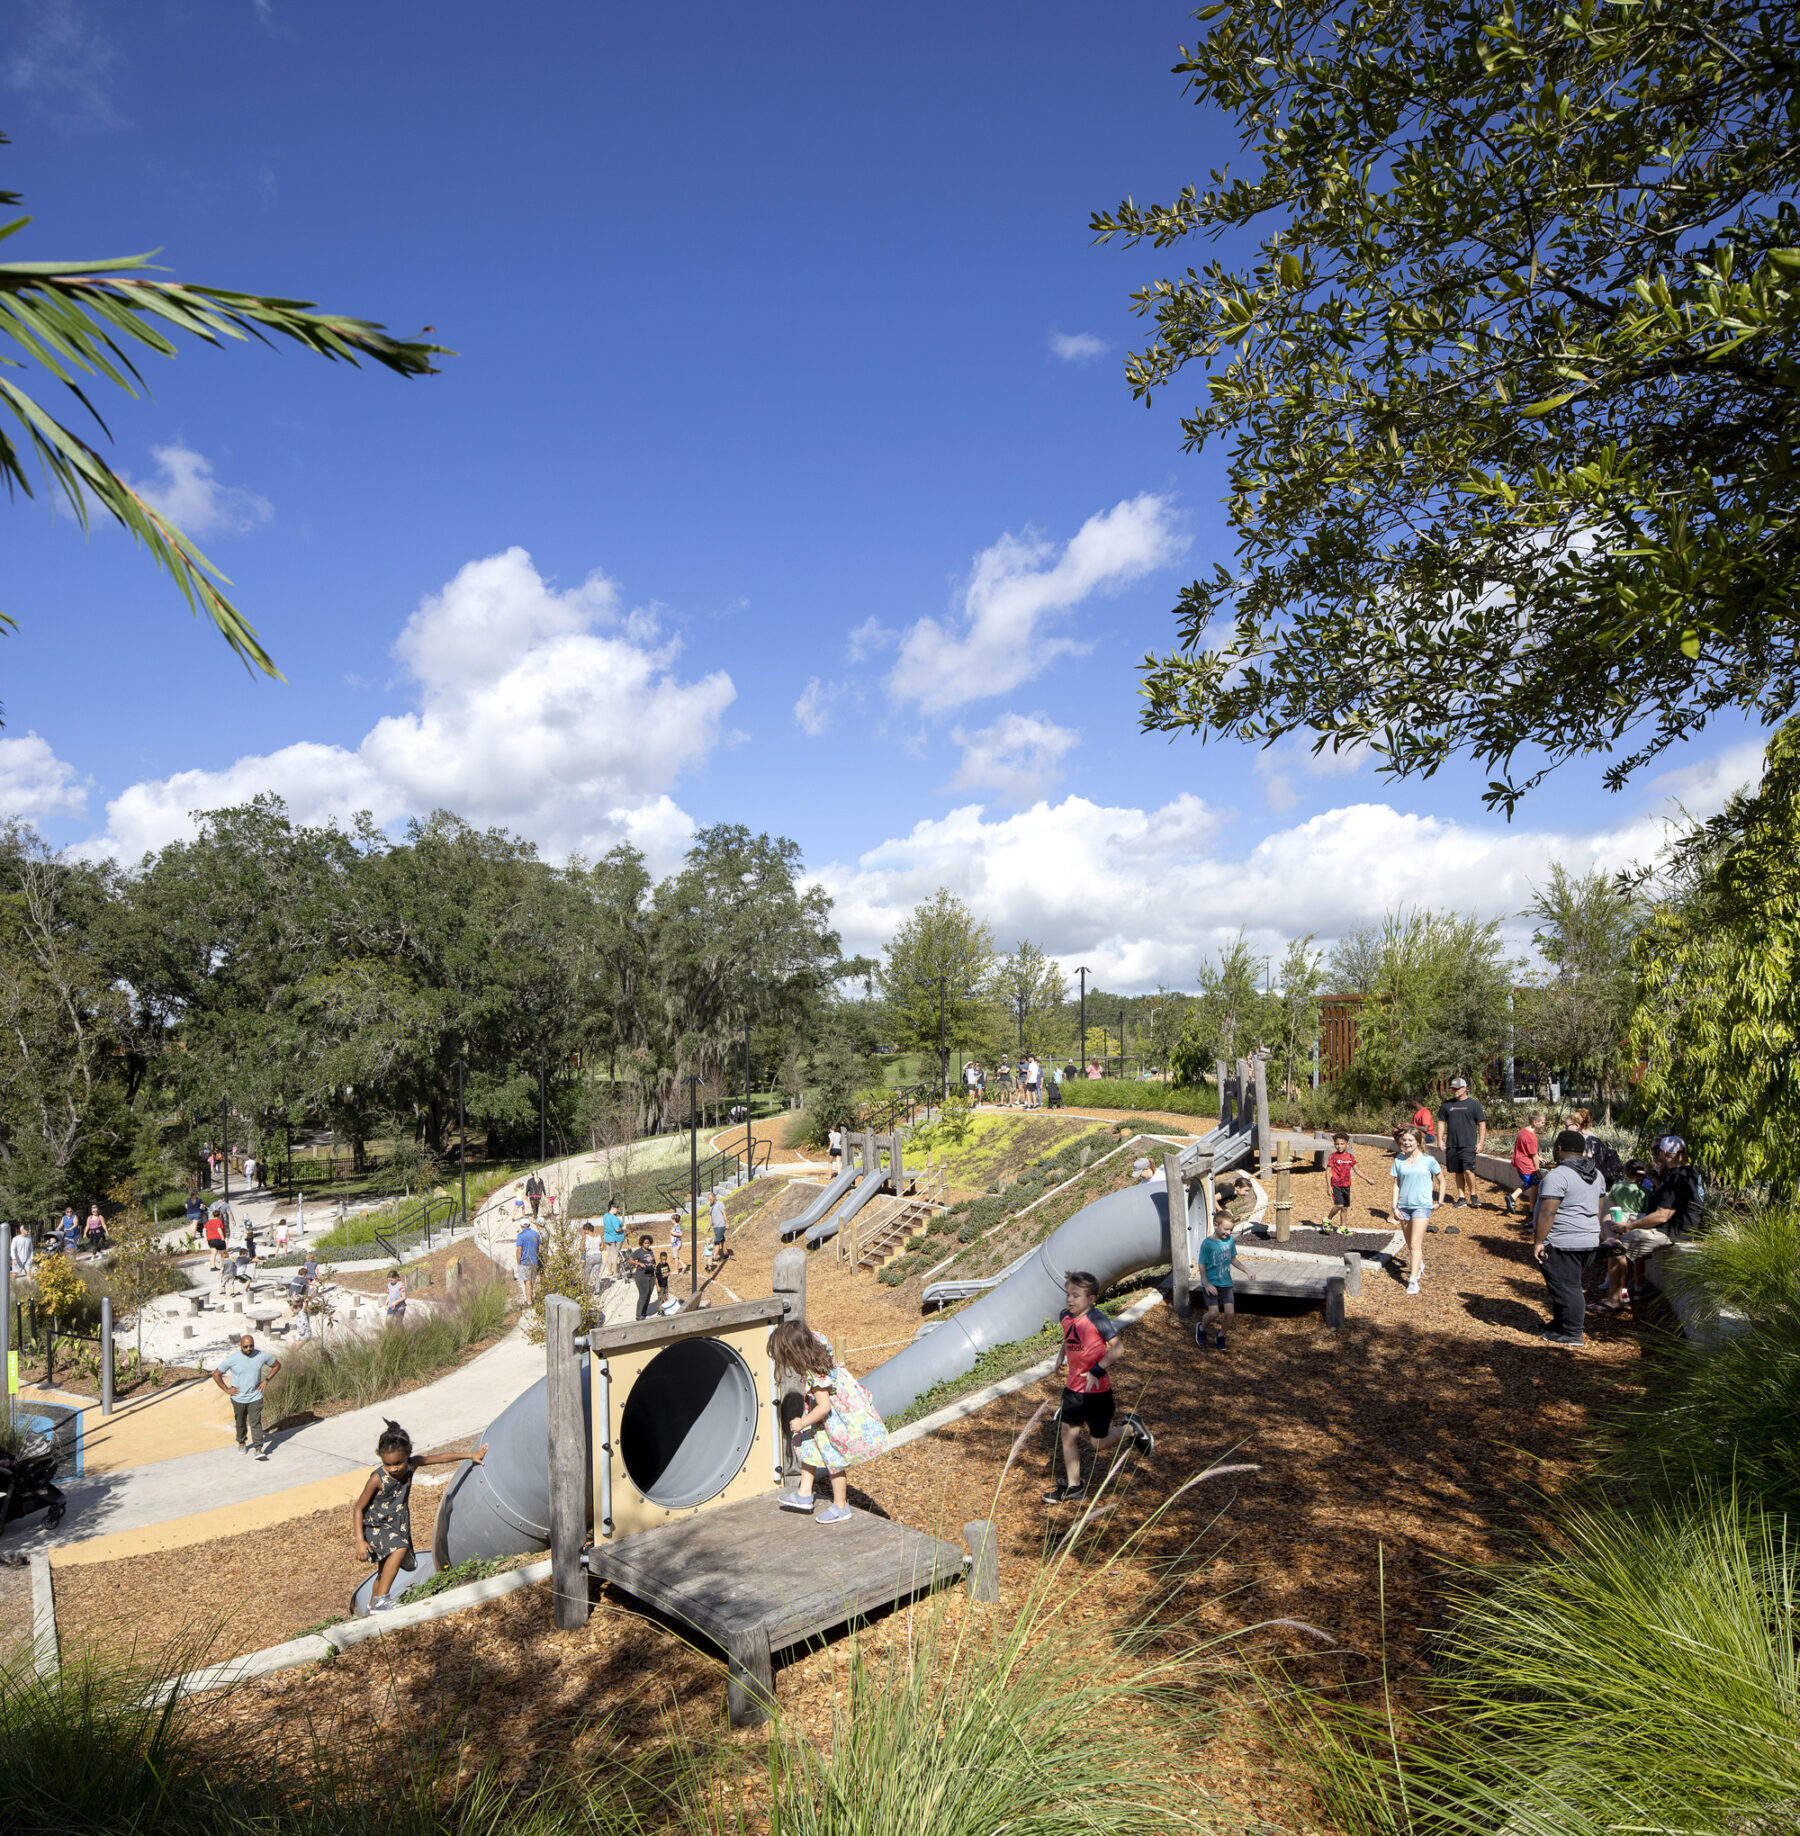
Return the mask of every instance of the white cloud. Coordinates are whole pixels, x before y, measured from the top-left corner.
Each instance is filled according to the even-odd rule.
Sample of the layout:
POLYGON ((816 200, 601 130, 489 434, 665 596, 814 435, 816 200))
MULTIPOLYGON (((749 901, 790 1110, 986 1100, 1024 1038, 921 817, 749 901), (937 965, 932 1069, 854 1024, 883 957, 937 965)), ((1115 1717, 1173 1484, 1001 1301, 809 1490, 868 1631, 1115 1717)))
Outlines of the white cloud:
POLYGON ((30 820, 79 815, 85 810, 91 779, 82 777, 75 767, 57 757, 49 743, 32 731, 21 738, 0 738, 0 817, 18 817, 30 820))
POLYGON ((825 732, 830 722, 831 710, 842 691, 839 684, 823 682, 817 675, 809 678, 792 711, 795 723, 809 736, 818 737, 825 732))
POLYGON ((563 592, 541 579, 526 552, 517 547, 468 565, 412 614, 394 647, 420 686, 416 710, 377 721, 356 749, 305 741, 216 770, 194 770, 135 785, 107 804, 108 828, 88 849, 132 859, 193 829, 189 813, 243 801, 261 791, 279 792, 298 821, 317 821, 367 808, 381 824, 447 807, 477 825, 506 825, 530 835, 547 853, 594 852, 628 838, 663 866, 677 853, 694 825, 667 794, 681 774, 701 763, 721 739, 721 718, 737 692, 723 671, 685 682, 672 673, 679 645, 661 637, 651 614, 620 611, 616 587, 600 573, 563 592))
POLYGON ((965 750, 952 788, 970 790, 995 789, 1012 801, 1028 801, 1061 779, 1060 760, 1079 743, 1079 732, 1058 726, 1041 714, 1025 715, 1009 712, 986 728, 966 734, 959 727, 951 737, 965 750))
POLYGON ((1090 333, 1068 334, 1052 330, 1048 340, 1051 351, 1063 362, 1082 362, 1091 361, 1109 352, 1112 347, 1108 342, 1090 333))
POLYGON ((880 624, 878 618, 872 615, 847 635, 847 659, 853 664, 864 662, 871 656, 891 646, 898 636, 897 632, 880 624))
POLYGON ((1050 629, 1054 621, 1094 594, 1116 591, 1177 558, 1187 546, 1168 496, 1145 493, 1090 517, 1062 550, 1029 529, 1023 536, 1006 535, 976 558, 960 616, 945 624, 929 617, 916 622, 905 635, 889 682, 894 694, 928 714, 948 712, 977 699, 1003 694, 1039 674, 1058 658, 1092 647, 1050 629))
POLYGON ((1650 781, 1650 787, 1678 804, 1692 816, 1703 818, 1718 812, 1737 790, 1758 786, 1764 774, 1765 740, 1749 739, 1730 746, 1712 758, 1661 773, 1650 781))
POLYGON ((827 865, 817 876, 838 902, 835 917, 849 950, 878 952, 910 909, 945 884, 1005 938, 1031 937, 1069 966, 1086 962, 1105 988, 1192 987, 1197 966, 1244 928, 1254 949, 1278 954, 1286 938, 1312 931, 1327 942, 1397 906, 1423 904, 1501 918, 1521 945, 1528 928, 1516 921, 1552 861, 1610 871, 1651 857, 1664 839, 1663 819, 1651 813, 1590 831, 1524 830, 1411 815, 1379 802, 1344 806, 1268 835, 1245 853, 1220 848, 1221 818, 1200 798, 1184 793, 1156 810, 1102 806, 1075 795, 997 819, 972 804, 881 844, 851 862, 827 865))
POLYGON ((1297 735, 1286 742, 1257 750, 1254 767, 1263 784, 1265 798, 1271 809, 1282 813, 1294 807, 1304 794, 1294 781, 1296 771, 1313 780, 1355 776, 1374 756, 1366 745, 1350 745, 1334 752, 1329 746, 1315 753, 1310 740, 1297 735))
POLYGON ((112 100, 112 71, 118 57, 109 39, 93 25, 75 0, 31 0, 23 47, 6 60, 6 78, 11 89, 34 100, 48 115, 76 127, 115 128, 123 124, 112 100))
POLYGON ((274 511, 268 499, 246 489, 224 485, 214 476, 210 462, 199 452, 178 444, 152 448, 159 475, 151 480, 128 480, 143 499, 190 535, 199 538, 221 534, 245 533, 268 522, 274 511))

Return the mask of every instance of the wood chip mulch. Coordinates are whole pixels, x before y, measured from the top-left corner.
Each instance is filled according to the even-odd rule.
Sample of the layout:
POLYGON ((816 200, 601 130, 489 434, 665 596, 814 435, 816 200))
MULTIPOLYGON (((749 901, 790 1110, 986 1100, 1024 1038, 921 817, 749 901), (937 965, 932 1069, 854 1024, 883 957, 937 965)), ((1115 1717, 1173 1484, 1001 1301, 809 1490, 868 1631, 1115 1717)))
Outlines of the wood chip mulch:
MULTIPOLYGON (((1278 1656, 1319 1681, 1369 1678, 1383 1658, 1402 1684, 1423 1672, 1448 1591, 1468 1570, 1532 1548, 1556 1493, 1581 1476, 1606 1379, 1632 1380, 1653 1323, 1591 1319, 1589 1348, 1576 1353, 1540 1343, 1545 1291, 1519 1225, 1493 1210, 1440 1212, 1461 1234, 1428 1238, 1421 1295, 1370 1267, 1342 1330, 1327 1329, 1316 1305, 1246 1301, 1223 1352, 1202 1351, 1166 1306, 1130 1329, 1115 1384, 1123 1405, 1139 1409, 1158 1437, 1153 1456, 1127 1458, 1104 1495, 1103 1547, 1141 1533, 1118 1572, 1077 1610, 1100 1648, 1149 1608, 1173 1643, 1210 1639, 1216 1701, 1229 1718, 1249 1699, 1242 1662, 1278 1656), (1186 1482, 1217 1463, 1257 1468, 1193 1485, 1154 1515, 1186 1482), (1304 1621, 1333 1642, 1266 1621, 1304 1621)), ((474 1766, 496 1757, 521 1776, 603 1749, 611 1739, 660 1740, 669 1709, 717 1728, 722 1673, 664 1628, 606 1599, 581 1631, 556 1631, 546 1588, 534 1587, 421 1629, 371 1642, 326 1665, 253 1684, 200 1710, 218 1739, 239 1742, 300 1724, 448 1726, 474 1766)), ((1051 1446, 1040 1423, 1002 1482, 1008 1451, 1038 1404, 1055 1400, 1048 1385, 1022 1391, 853 1475, 866 1500, 895 1519, 954 1538, 969 1520, 992 1517, 999 1531, 1003 1600, 1017 1602, 1043 1570, 1047 1543, 1073 1525, 1073 1508, 1045 1508, 1051 1446)), ((151 1630, 234 1605, 232 1571, 296 1579, 281 1608, 280 1636, 337 1610, 358 1573, 341 1512, 261 1538, 257 1562, 218 1548, 118 1585, 104 1608, 73 1598, 90 1627, 110 1613, 151 1630)), ((909 1335, 918 1315, 822 1254, 808 1265, 811 1317, 841 1345, 909 1335)), ((1206 1781, 1243 1818, 1293 1822, 1244 1718, 1204 1751, 1206 1781)), ((780 1669, 777 1695, 803 1728, 824 1731, 842 1651, 829 1650, 780 1669)), ((742 1295, 764 1292, 777 1233, 754 1222, 742 1231, 732 1285, 742 1295)), ((1294 1176, 1297 1213, 1323 1200, 1323 1174, 1294 1176)), ((917 1610, 881 1622, 875 1641, 903 1636, 917 1610)), ((1360 1203, 1352 1223, 1379 1230, 1385 1222, 1360 1203)), ((944 1611, 969 1612, 955 1589, 944 1611)))

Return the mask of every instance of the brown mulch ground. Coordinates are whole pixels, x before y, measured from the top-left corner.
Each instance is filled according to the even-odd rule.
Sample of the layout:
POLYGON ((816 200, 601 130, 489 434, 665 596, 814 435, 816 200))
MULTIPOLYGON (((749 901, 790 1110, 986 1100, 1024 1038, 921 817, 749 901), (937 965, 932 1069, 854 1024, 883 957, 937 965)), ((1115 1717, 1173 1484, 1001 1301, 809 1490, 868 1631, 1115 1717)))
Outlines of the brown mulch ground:
MULTIPOLYGON (((1130 1330, 1116 1388, 1157 1433, 1155 1455, 1128 1461, 1106 1494, 1112 1540, 1144 1525, 1157 1505, 1209 1464, 1245 1462, 1259 1469, 1194 1486, 1157 1521, 1090 1629, 1101 1646, 1172 1577, 1182 1591, 1158 1613, 1163 1625, 1190 1613, 1199 1632, 1226 1639, 1270 1618, 1297 1618, 1331 1635, 1331 1647, 1291 1630, 1267 1629, 1218 1652, 1284 1656, 1318 1677, 1368 1678, 1382 1654, 1401 1682, 1423 1670, 1427 1638, 1461 1569, 1517 1554, 1542 1532, 1545 1501, 1582 1472, 1603 1376, 1631 1377, 1648 1327, 1600 1318, 1581 1353, 1542 1345, 1543 1287, 1519 1225, 1489 1209, 1439 1212, 1460 1234, 1427 1238, 1424 1291, 1416 1298, 1372 1266, 1340 1332, 1326 1328, 1317 1307, 1255 1302, 1235 1320, 1227 1353, 1203 1352, 1166 1307, 1130 1330)), ((597 1748, 621 1732, 655 1740, 671 1706, 716 1719, 721 1673, 664 1629, 606 1600, 580 1632, 555 1631, 545 1588, 533 1588, 416 1631, 368 1643, 326 1666, 256 1683, 204 1710, 219 1738, 239 1742, 303 1720, 455 1727, 475 1761, 496 1757, 521 1771, 597 1748)), ((992 1517, 999 1527, 1004 1599, 1017 1602, 1042 1568, 1047 1528, 1061 1534, 1074 1514, 1044 1508, 1051 1448, 1040 1424, 1002 1484, 1008 1450, 1040 1401, 1053 1400, 1049 1387, 1025 1390, 858 1473, 866 1497, 893 1518, 955 1538, 963 1521, 992 1517)), ((284 1596, 282 1636, 339 1611, 358 1574, 340 1511, 274 1542, 262 1536, 255 1572, 321 1577, 313 1592, 284 1596)), ((840 1346, 908 1335, 918 1316, 888 1290, 839 1268, 827 1251, 809 1264, 809 1313, 840 1346)), ((137 1570, 128 1595, 122 1574, 112 1611, 152 1629, 214 1615, 233 1555, 217 1546, 192 1564, 184 1589, 137 1570)), ((1290 1818, 1247 1740, 1209 1741, 1205 1777, 1242 1815, 1290 1818)), ((837 1653, 825 1652, 782 1669, 777 1694, 804 1726, 824 1729, 837 1653)), ((761 1217, 739 1231, 731 1286, 742 1295, 764 1292, 778 1233, 761 1217)), ((1379 1230, 1387 1197, 1386 1160, 1369 1155, 1352 1223, 1379 1230)), ((1324 1175, 1294 1176, 1295 1217, 1319 1216, 1324 1175)), ((884 1621, 876 1640, 901 1635, 918 1612, 884 1621)), ((967 1610, 958 1594, 945 1608, 954 1621, 967 1610)))
POLYGON ((29 1567, 0 1566, 0 1670, 13 1661, 21 1644, 29 1645, 33 1632, 32 1591, 29 1567))

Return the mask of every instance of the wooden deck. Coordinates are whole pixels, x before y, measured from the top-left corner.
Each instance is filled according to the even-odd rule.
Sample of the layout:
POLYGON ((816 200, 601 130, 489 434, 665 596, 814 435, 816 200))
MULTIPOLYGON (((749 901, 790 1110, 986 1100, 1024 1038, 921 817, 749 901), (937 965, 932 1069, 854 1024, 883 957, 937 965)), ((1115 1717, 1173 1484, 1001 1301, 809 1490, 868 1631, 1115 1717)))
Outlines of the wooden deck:
POLYGON ((854 1623, 873 1611, 909 1600, 963 1574, 966 1556, 960 1547, 853 1507, 850 1522, 827 1526, 799 1514, 780 1511, 773 1492, 701 1513, 587 1552, 588 1571, 706 1638, 726 1652, 728 1666, 727 1704, 733 1725, 756 1725, 773 1702, 773 1656, 854 1623))

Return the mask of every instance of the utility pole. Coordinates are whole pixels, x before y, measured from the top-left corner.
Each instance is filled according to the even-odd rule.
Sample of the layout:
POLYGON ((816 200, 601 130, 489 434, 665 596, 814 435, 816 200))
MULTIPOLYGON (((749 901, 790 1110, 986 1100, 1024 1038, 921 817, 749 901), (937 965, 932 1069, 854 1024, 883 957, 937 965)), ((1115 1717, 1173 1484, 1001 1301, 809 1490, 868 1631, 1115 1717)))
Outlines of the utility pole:
POLYGON ((701 1079, 696 1075, 690 1075, 685 1080, 690 1092, 690 1294, 697 1291, 697 1246, 698 1238, 697 1215, 698 1176, 697 1131, 698 1124, 697 1093, 701 1079))
POLYGON ((1090 970, 1087 966, 1078 966, 1078 974, 1080 990, 1080 1073, 1085 1079, 1087 1058, 1086 1049, 1086 1000, 1085 979, 1090 970))
POLYGON ((463 1223, 467 1223, 466 1136, 464 1081, 467 1067, 465 1061, 460 1058, 452 1063, 458 1075, 459 1156, 461 1180, 461 1214, 463 1223))

